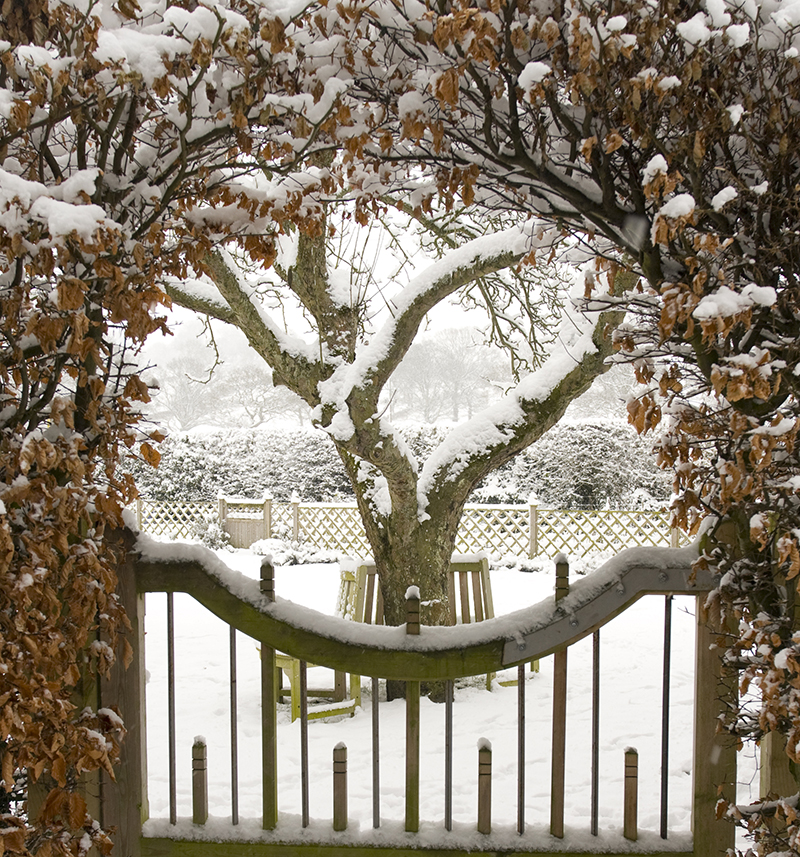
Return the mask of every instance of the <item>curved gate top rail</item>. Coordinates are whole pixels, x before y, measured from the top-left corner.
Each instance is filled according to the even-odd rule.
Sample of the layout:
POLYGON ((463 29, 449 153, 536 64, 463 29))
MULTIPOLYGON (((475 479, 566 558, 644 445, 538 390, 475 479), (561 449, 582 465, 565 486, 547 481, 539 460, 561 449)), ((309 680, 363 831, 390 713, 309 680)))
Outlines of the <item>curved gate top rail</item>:
POLYGON ((550 654, 592 633, 646 593, 697 594, 714 588, 713 575, 706 571, 693 572, 692 563, 697 557, 697 548, 633 548, 623 551, 594 572, 572 583, 569 594, 559 601, 548 600, 496 619, 457 627, 423 627, 419 636, 406 635, 404 626, 388 627, 356 623, 328 615, 279 599, 275 601, 261 592, 259 582, 227 567, 213 552, 200 545, 162 544, 140 535, 136 545, 137 588, 143 592, 187 592, 229 625, 271 647, 291 651, 297 658, 347 672, 360 673, 367 658, 375 674, 391 679, 420 681, 469 676, 498 670, 550 654))

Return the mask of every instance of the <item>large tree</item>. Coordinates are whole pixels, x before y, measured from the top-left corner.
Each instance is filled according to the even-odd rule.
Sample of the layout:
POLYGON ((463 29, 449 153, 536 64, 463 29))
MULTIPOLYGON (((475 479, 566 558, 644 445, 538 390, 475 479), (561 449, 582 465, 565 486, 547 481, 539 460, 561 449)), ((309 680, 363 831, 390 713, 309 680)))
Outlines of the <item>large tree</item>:
MULTIPOLYGON (((349 258, 345 271, 332 263, 330 229, 292 235, 279 243, 274 276, 268 279, 263 269, 247 269, 227 250, 215 249, 201 262, 206 278, 200 281, 170 279, 167 288, 174 302, 241 328, 250 344, 272 368, 274 382, 288 387, 311 406, 313 422, 331 437, 348 473, 380 576, 387 622, 400 625, 405 619, 405 591, 411 583, 419 584, 428 607, 427 622, 447 621, 447 573, 463 508, 470 493, 484 477, 537 439, 561 417, 570 402, 607 368, 605 359, 612 351, 612 332, 622 312, 581 313, 564 294, 564 315, 550 320, 557 332, 541 367, 525 375, 502 401, 479 413, 453 430, 422 467, 386 418, 382 394, 419 333, 428 313, 458 292, 506 289, 516 328, 539 324, 539 304, 548 285, 514 270, 538 245, 550 249, 559 236, 524 225, 505 227, 466 241, 426 266, 417 261, 418 272, 404 283, 400 275, 371 287, 375 272, 368 268, 366 282, 351 277, 355 261, 349 258), (300 337, 304 325, 292 311, 303 312, 307 333, 300 337), (283 326, 275 316, 276 309, 290 320, 283 326)), ((345 221, 337 223, 337 230, 354 228, 345 221)), ((491 315, 498 307, 489 301, 485 307, 491 315)))

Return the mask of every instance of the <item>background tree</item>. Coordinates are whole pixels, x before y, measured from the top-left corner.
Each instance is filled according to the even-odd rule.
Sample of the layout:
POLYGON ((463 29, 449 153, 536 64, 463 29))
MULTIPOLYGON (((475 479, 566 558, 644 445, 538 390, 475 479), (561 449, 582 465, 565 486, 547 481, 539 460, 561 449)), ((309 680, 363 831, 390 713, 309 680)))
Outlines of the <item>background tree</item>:
POLYGON ((401 415, 431 424, 442 418, 457 424, 464 410, 469 417, 499 397, 512 380, 508 360, 501 352, 486 345, 483 335, 476 329, 450 328, 428 336, 413 345, 392 376, 389 387, 389 394, 392 419, 401 415))

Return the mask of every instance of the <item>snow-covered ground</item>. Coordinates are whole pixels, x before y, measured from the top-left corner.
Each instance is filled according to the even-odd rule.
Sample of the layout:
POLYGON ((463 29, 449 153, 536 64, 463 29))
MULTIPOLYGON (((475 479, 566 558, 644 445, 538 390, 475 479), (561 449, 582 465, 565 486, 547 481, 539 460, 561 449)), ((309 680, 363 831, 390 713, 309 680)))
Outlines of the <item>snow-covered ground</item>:
MULTIPOLYGON (((636 604, 601 630, 600 829, 616 838, 622 823, 623 753, 631 745, 639 751, 639 827, 656 837, 659 826, 661 701, 664 596, 649 596, 636 604)), ((230 819, 229 633, 227 626, 186 595, 175 597, 178 816, 191 816, 191 743, 198 734, 208 739, 210 815, 230 819)), ((517 752, 516 688, 496 684, 490 693, 481 677, 457 684, 454 713, 454 779, 453 814, 457 830, 474 831, 477 802, 477 741, 487 737, 493 746, 493 828, 511 835, 516 824, 517 752)), ((372 701, 365 681, 364 708, 353 717, 309 723, 311 831, 329 831, 332 814, 332 749, 342 740, 348 747, 350 826, 365 833, 372 825, 370 725, 372 701)), ((690 824, 694 640, 694 598, 675 597, 672 612, 672 666, 670 715, 669 820, 672 847, 680 845, 690 824)), ((590 638, 573 646, 569 653, 566 818, 575 848, 588 835, 590 816, 591 683, 592 643, 590 638)), ((168 817, 166 654, 166 595, 150 594, 146 602, 146 640, 149 795, 151 818, 168 817)), ((549 823, 552 658, 545 658, 537 675, 529 673, 526 688, 527 709, 526 820, 533 830, 542 831, 549 823)), ((261 817, 259 657, 255 641, 237 634, 240 817, 261 817)), ((404 702, 380 702, 381 758, 381 812, 383 827, 401 829, 404 810, 404 702)), ((444 707, 422 699, 422 831, 440 831, 443 817, 444 707)), ((337 564, 278 567, 275 592, 280 596, 325 612, 333 612, 338 586, 337 564)), ((279 807, 282 823, 296 830, 300 806, 300 722, 290 723, 288 703, 279 713, 279 807)), ((497 616, 553 596, 554 570, 530 573, 500 568, 491 574, 497 616)), ((226 563, 256 578, 260 558, 246 551, 220 554, 226 563)), ((309 686, 329 684, 330 678, 309 671, 309 686)), ((150 833, 163 833, 163 825, 150 823, 150 833)), ((752 776, 743 770, 739 780, 752 776)))

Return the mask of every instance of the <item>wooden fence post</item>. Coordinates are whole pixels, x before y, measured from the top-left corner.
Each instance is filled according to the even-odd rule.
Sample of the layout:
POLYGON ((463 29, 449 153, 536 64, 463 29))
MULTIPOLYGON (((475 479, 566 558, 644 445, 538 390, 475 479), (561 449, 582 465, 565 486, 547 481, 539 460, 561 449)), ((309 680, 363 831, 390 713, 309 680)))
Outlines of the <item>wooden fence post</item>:
POLYGON ((483 834, 491 834, 491 803, 492 781, 492 751, 491 744, 487 739, 483 738, 478 741, 478 814, 477 831, 483 834))
POLYGON ((624 810, 623 833, 624 837, 629 840, 637 840, 638 836, 638 751, 634 748, 630 747, 625 750, 624 763, 624 810))
POLYGON ((265 495, 263 502, 264 538, 268 539, 272 537, 272 496, 265 495))
POLYGON ((197 736, 194 741, 192 748, 192 802, 193 812, 192 819, 194 825, 205 825, 208 819, 208 794, 207 771, 207 749, 206 740, 201 736, 197 736))
MULTIPOLYGON (((568 649, 565 648, 554 653, 553 704, 551 782, 551 809, 550 832, 554 837, 564 838, 564 806, 565 784, 567 678, 568 649)), ((556 574, 555 597, 556 603, 567 596, 569 591, 569 567, 567 558, 563 553, 556 556, 556 574)))
POLYGON ((347 746, 342 741, 334 747, 333 754, 333 831, 343 831, 347 829, 348 819, 347 768, 347 746))
POLYGON ((290 502, 292 518, 292 539, 295 541, 299 541, 300 537, 300 500, 293 496, 290 502))
POLYGON ((224 495, 221 492, 218 496, 218 517, 220 526, 224 531, 227 515, 227 501, 224 495))
POLYGON ((407 681, 405 685, 406 693, 406 738, 405 831, 410 832, 418 832, 419 828, 420 736, 420 681, 407 681))
MULTIPOLYGON (((275 650, 262 644, 260 664, 261 668, 262 730, 262 825, 265 830, 272 830, 277 826, 278 816, 277 763, 277 713, 278 691, 276 676, 275 650)), ((260 574, 260 591, 270 601, 274 601, 274 567, 268 557, 261 561, 260 574)))
POLYGON ((539 500, 534 493, 529 499, 529 557, 534 558, 538 553, 538 510, 539 500))

